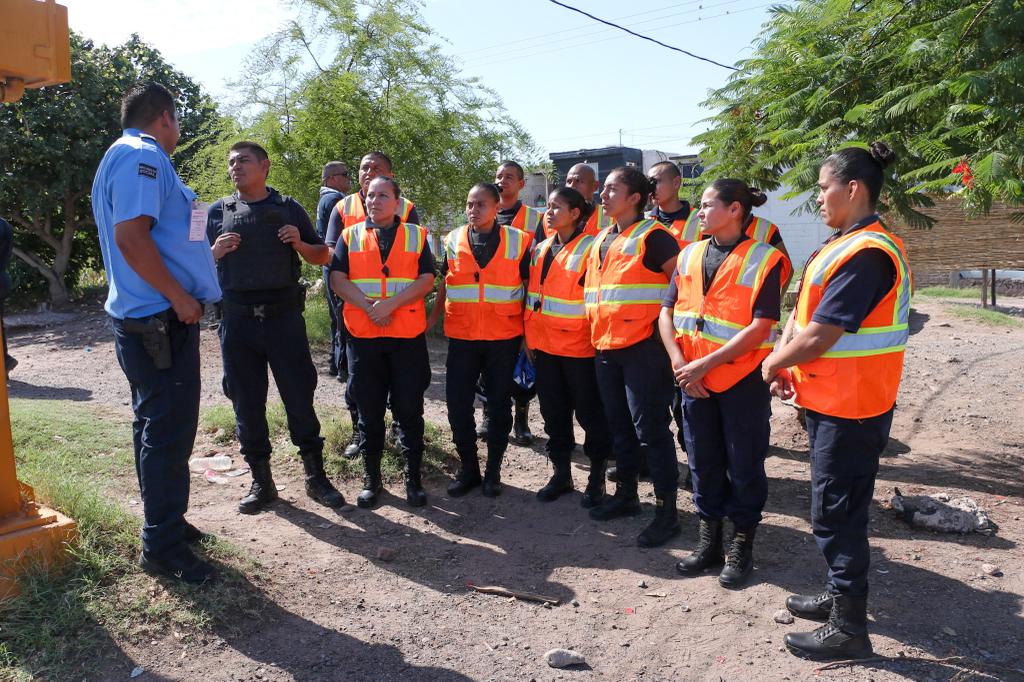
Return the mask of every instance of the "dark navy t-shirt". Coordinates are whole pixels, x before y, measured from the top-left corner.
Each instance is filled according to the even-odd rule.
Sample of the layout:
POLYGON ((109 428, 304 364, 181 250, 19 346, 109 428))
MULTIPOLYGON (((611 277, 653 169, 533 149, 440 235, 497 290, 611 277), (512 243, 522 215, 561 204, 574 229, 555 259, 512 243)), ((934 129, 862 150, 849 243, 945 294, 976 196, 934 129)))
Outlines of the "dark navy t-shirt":
MULTIPOLYGON (((830 279, 811 320, 823 324, 841 327, 851 333, 857 332, 866 317, 891 290, 896 280, 896 268, 891 257, 880 249, 871 248, 860 251, 839 267, 830 279)), ((876 214, 857 222, 847 233, 870 226, 880 220, 876 214)), ((834 240, 838 236, 827 239, 826 244, 834 240)))

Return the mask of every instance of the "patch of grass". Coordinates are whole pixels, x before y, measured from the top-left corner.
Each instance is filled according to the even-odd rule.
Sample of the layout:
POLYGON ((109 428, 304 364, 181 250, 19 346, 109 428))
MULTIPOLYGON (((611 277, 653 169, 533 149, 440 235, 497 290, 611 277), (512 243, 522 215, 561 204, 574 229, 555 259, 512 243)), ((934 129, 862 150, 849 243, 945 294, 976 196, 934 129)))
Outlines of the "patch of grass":
POLYGON ((47 574, 37 566, 28 566, 19 579, 20 596, 0 603, 0 679, 77 679, 106 655, 117 654, 116 640, 142 641, 173 632, 186 642, 215 625, 230 626, 237 611, 252 611, 264 603, 250 581, 259 577, 259 567, 230 544, 214 538, 204 541, 201 552, 221 565, 222 575, 211 588, 161 583, 143 573, 136 563, 139 552, 139 519, 112 501, 105 492, 113 475, 133 473, 130 427, 121 416, 58 401, 11 400, 12 429, 21 480, 34 487, 38 499, 77 520, 79 540, 66 549, 67 564, 62 574, 47 574))
POLYGON ((929 298, 945 298, 974 299, 980 297, 980 290, 967 288, 963 289, 959 289, 948 287, 927 287, 915 290, 913 295, 929 298))
POLYGON ((331 341, 330 330, 331 321, 328 305, 325 295, 322 290, 316 293, 308 292, 305 306, 304 315, 308 339, 311 346, 329 346, 331 341))
POLYGON ((1022 326, 1022 322, 1019 318, 1000 312, 994 310, 972 307, 964 305, 955 305, 950 308, 950 312, 956 316, 963 319, 994 327, 1015 328, 1022 326))
MULTIPOLYGON (((320 419, 324 446, 325 468, 330 476, 346 479, 360 478, 363 473, 361 459, 347 460, 342 453, 351 441, 353 426, 347 411, 336 407, 318 406, 317 412, 320 419)), ((426 421, 424 433, 425 447, 423 470, 425 474, 444 471, 448 460, 456 455, 447 429, 426 421)), ((207 434, 217 443, 223 445, 236 442, 234 415, 230 406, 218 405, 204 409, 200 418, 200 429, 207 434)), ((298 459, 297 449, 290 443, 286 419, 282 403, 278 401, 268 403, 267 410, 268 425, 275 452, 286 451, 291 458, 298 459)), ((403 476, 404 459, 397 444, 389 437, 382 461, 382 473, 387 481, 399 480, 403 476)), ((386 418, 386 427, 390 435, 391 419, 386 418)))

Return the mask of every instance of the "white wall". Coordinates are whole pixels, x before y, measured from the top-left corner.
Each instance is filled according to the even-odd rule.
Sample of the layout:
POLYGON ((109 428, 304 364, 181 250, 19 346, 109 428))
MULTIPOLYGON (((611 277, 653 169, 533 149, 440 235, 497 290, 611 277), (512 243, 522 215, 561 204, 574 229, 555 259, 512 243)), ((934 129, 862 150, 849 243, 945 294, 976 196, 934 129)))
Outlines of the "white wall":
POLYGON ((809 213, 801 211, 794 213, 810 196, 810 191, 794 199, 786 200, 780 198, 790 190, 783 188, 775 191, 768 192, 768 202, 764 205, 754 209, 754 214, 767 219, 778 225, 795 267, 800 268, 810 256, 832 232, 823 222, 817 212, 809 213))

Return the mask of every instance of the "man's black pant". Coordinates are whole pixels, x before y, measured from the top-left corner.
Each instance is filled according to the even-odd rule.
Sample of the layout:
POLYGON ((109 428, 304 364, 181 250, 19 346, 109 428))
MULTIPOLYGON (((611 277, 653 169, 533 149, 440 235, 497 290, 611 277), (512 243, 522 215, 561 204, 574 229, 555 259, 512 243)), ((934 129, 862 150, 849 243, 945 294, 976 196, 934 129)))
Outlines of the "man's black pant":
POLYGON ((893 416, 893 408, 881 415, 863 420, 839 418, 807 410, 806 416, 811 466, 811 524, 816 543, 824 556, 828 567, 828 588, 830 592, 859 596, 867 596, 870 553, 867 533, 869 512, 880 456, 887 444, 893 416))
POLYGON ((489 454, 503 455, 507 448, 509 432, 512 426, 511 401, 514 368, 522 343, 522 336, 510 339, 478 341, 474 340, 449 339, 446 367, 446 395, 448 418, 456 448, 461 456, 475 455, 477 451, 474 412, 474 401, 477 379, 482 375, 486 392, 489 426, 487 441, 489 454))
POLYGON ((320 425, 313 406, 314 393, 317 383, 317 373, 311 358, 302 310, 298 307, 264 319, 234 312, 226 307, 219 330, 224 370, 224 392, 234 406, 240 451, 249 464, 269 460, 272 451, 266 417, 269 366, 284 405, 291 440, 299 448, 300 454, 322 453, 323 441, 320 435, 320 425))
POLYGON ((709 392, 709 398, 693 398, 681 391, 688 460, 693 482, 693 500, 699 516, 710 521, 720 521, 727 517, 740 529, 747 530, 760 523, 768 492, 767 479, 764 465, 769 446, 771 396, 758 368, 723 392, 709 392))
POLYGON ((534 364, 536 371, 536 388, 545 431, 548 436, 546 451, 549 455, 570 454, 575 447, 573 424, 573 413, 585 433, 584 451, 591 461, 604 461, 611 455, 612 439, 599 392, 594 361, 591 357, 580 358, 554 355, 541 351, 534 351, 534 364))
POLYGON ((430 383, 431 373, 425 334, 412 338, 359 338, 351 335, 348 340, 348 356, 351 367, 350 388, 358 408, 359 418, 358 426, 363 453, 377 455, 383 451, 385 442, 385 413, 389 403, 394 418, 399 425, 399 438, 403 453, 416 455, 422 454, 424 447, 423 395, 430 383))
POLYGON ((638 475, 642 456, 646 455, 655 492, 661 497, 675 493, 678 481, 678 470, 673 439, 669 426, 671 421, 670 406, 673 390, 671 367, 665 348, 655 335, 623 349, 598 351, 595 359, 597 378, 601 397, 612 434, 619 480, 627 480, 638 475))
POLYGON ((342 310, 343 301, 335 295, 330 286, 330 267, 323 267, 323 273, 325 288, 325 293, 330 319, 331 350, 329 360, 329 374, 336 375, 342 371, 347 372, 346 351, 347 330, 342 319, 342 310))
POLYGON ((182 325, 170 311, 168 321, 172 363, 169 369, 157 369, 152 358, 146 351, 141 334, 125 332, 123 320, 112 318, 116 356, 131 388, 133 415, 133 442, 135 463, 143 505, 142 547, 146 554, 156 557, 172 554, 183 544, 184 516, 187 510, 190 484, 188 461, 193 448, 198 422, 200 389, 199 324, 182 325))

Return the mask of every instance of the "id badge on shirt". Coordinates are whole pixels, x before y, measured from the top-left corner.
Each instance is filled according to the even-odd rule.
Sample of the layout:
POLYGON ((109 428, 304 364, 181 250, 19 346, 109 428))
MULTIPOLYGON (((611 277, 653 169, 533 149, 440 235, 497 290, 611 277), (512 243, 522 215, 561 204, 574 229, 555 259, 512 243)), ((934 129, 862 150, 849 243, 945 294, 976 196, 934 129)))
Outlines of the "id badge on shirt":
POLYGON ((207 221, 208 211, 210 203, 194 200, 191 203, 190 225, 189 232, 189 241, 205 241, 207 238, 207 221))

